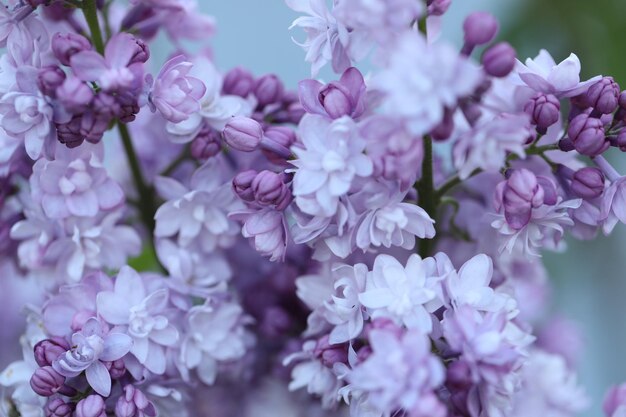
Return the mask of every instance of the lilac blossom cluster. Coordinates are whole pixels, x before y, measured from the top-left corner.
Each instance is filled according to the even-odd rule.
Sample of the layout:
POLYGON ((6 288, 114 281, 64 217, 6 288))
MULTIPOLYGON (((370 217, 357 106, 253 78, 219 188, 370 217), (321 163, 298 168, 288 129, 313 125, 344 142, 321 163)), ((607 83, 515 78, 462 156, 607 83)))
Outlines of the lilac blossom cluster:
MULTIPOLYGON (((0 9, 0 154, 0 264, 7 280, 34 280, 45 301, 27 308, 26 331, 19 341, 24 355, 0 373, 1 415, 29 417, 134 417, 220 415, 260 416, 443 417, 573 416, 587 409, 590 401, 574 375, 580 342, 571 322, 546 315, 550 287, 540 253, 564 249, 564 232, 583 240, 610 233, 618 222, 626 223, 626 182, 604 156, 610 150, 626 151, 626 92, 608 75, 581 81, 579 59, 573 54, 558 64, 546 50, 521 63, 512 45, 496 41, 499 23, 489 13, 477 12, 465 18, 461 50, 440 36, 441 19, 452 1, 448 0, 286 0, 288 6, 302 15, 291 26, 307 34, 301 43, 314 76, 328 63, 337 75, 335 81, 304 80, 291 92, 275 74, 256 75, 241 66, 221 74, 208 51, 190 55, 183 41, 201 41, 214 32, 214 19, 198 13, 195 0, 12 0, 0 9), (150 45, 160 33, 169 38, 177 51, 164 63, 150 57, 150 45), (367 62, 375 69, 367 77, 357 68, 367 62)), ((611 388, 603 405, 607 417, 626 415, 626 386, 611 388)))

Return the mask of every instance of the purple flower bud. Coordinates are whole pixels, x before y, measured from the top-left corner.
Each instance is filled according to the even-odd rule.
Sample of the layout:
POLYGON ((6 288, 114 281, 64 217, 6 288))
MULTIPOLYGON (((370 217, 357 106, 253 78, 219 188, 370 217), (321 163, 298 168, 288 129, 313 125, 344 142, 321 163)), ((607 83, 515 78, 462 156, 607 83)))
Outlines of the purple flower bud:
POLYGON ((604 152, 610 145, 608 140, 606 139, 603 124, 600 119, 591 117, 587 114, 583 113, 575 117, 570 123, 568 130, 568 137, 573 143, 576 150, 583 155, 592 156, 596 156, 604 152))
POLYGON ((585 95, 585 101, 588 107, 593 107, 596 112, 600 114, 609 114, 614 112, 618 106, 618 104, 620 93, 620 87, 614 80, 612 77, 603 77, 601 80, 590 86, 585 95))
POLYGON ((615 140, 614 146, 618 147, 622 152, 626 152, 626 129, 622 129, 617 136, 615 140))
POLYGON ((329 340, 329 335, 324 335, 317 342, 314 353, 321 358, 324 365, 330 368, 332 368, 335 363, 348 363, 348 348, 347 344, 330 345, 329 340))
POLYGON ((128 64, 131 65, 137 63, 143 63, 147 62, 150 57, 150 53, 149 49, 147 45, 143 40, 138 38, 134 38, 135 46, 134 45, 135 50, 133 55, 128 64))
POLYGON ((41 92, 45 95, 52 97, 56 97, 56 89, 66 80, 66 75, 64 71, 59 67, 55 65, 43 67, 39 70, 37 80, 38 86, 41 92))
POLYGON ((251 187, 254 194, 255 201, 262 206, 275 206, 277 210, 284 210, 291 201, 292 196, 288 186, 283 181, 283 176, 280 174, 265 170, 258 173, 253 180, 251 184, 251 187))
POLYGON ((516 62, 516 53, 514 48, 506 42, 502 42, 492 46, 483 53, 482 60, 483 66, 486 73, 494 77, 505 77, 514 69, 516 62))
POLYGON ((531 122, 536 125, 540 133, 545 133, 549 127, 556 123, 559 119, 560 113, 560 102, 554 95, 548 94, 538 93, 525 104, 524 110, 531 118, 531 122))
POLYGON ((331 118, 336 119, 351 113, 352 109, 351 101, 348 90, 340 84, 334 83, 336 84, 331 83, 322 90, 319 94, 319 99, 325 110, 331 118))
POLYGON ((603 410, 607 417, 612 417, 619 407, 626 406, 626 383, 621 385, 612 387, 607 393, 603 402, 603 410))
POLYGON ((240 67, 236 67, 229 71, 225 76, 223 81, 222 94, 235 95, 245 98, 251 93, 255 85, 255 80, 253 75, 247 70, 240 67))
POLYGON ((450 363, 447 370, 447 376, 446 378, 447 384, 456 390, 462 390, 471 387, 472 383, 472 372, 470 367, 465 361, 461 360, 457 360, 450 363))
POLYGON ((439 16, 443 15, 447 11, 451 4, 452 0, 427 0, 427 6, 428 4, 427 11, 429 16, 439 16))
POLYGON ((96 114, 93 112, 84 113, 81 118, 80 133, 86 140, 92 143, 98 143, 102 138, 109 126, 111 119, 106 116, 96 114))
POLYGON ((599 197, 603 193, 605 186, 605 179, 604 175, 600 169, 593 167, 586 167, 574 172, 570 188, 571 190, 576 196, 587 199, 593 199, 599 197))
POLYGON ((340 80, 324 85, 315 79, 304 80, 299 83, 299 100, 305 110, 310 113, 323 115, 332 119, 336 119, 346 115, 356 118, 362 115, 365 109, 365 95, 366 89, 365 82, 362 75, 358 69, 352 67, 347 69, 342 75, 340 80))
POLYGON ((48 397, 60 391, 65 382, 65 377, 59 374, 50 366, 46 366, 39 368, 35 371, 30 380, 30 386, 38 395, 48 397))
POLYGON ((272 306, 264 310, 260 325, 260 328, 264 335, 268 337, 278 337, 284 335, 287 330, 289 330, 293 323, 291 318, 287 312, 282 308, 278 306, 272 306))
POLYGON ((296 135, 294 130, 285 126, 270 126, 265 129, 263 141, 262 145, 271 142, 281 149, 280 154, 264 148, 263 152, 270 162, 279 165, 285 165, 285 156, 284 152, 289 150, 296 140, 296 135))
POLYGON ((228 145, 234 149, 246 152, 250 152, 257 149, 263 137, 263 128, 258 122, 250 118, 240 116, 236 116, 227 123, 223 131, 223 139, 228 145))
POLYGON ((50 366, 58 357, 66 352, 70 348, 62 338, 52 338, 50 339, 46 339, 39 342, 34 346, 34 352, 35 360, 39 366, 50 366))
POLYGON ((284 89, 282 81, 274 74, 268 74, 257 79, 254 85, 254 93, 258 101, 259 107, 264 107, 269 104, 278 103, 282 100, 284 89))
POLYGON ((46 417, 71 417, 74 410, 73 404, 67 403, 60 398, 50 398, 47 402, 45 406, 44 411, 46 417))
POLYGON ((208 125, 204 125, 196 137, 195 137, 190 146, 190 151, 193 158, 200 160, 206 160, 218 154, 221 149, 221 137, 220 133, 208 125))
POLYGON ((245 201, 250 202, 255 201, 254 192, 252 188, 252 183, 255 178, 258 172, 254 170, 248 170, 238 173, 233 179, 233 187, 235 192, 241 199, 245 201))
POLYGON ((619 96, 618 101, 619 106, 623 109, 626 109, 626 91, 622 91, 619 96))
POLYGON ((444 112, 444 116, 442 122, 438 125, 431 131, 431 135, 434 140, 442 141, 448 139, 451 135, 454 129, 454 112, 447 107, 444 112))
POLYGON ((76 114, 84 112, 94 98, 94 92, 86 83, 73 76, 69 76, 56 91, 56 95, 60 103, 70 112, 76 114))
POLYGON ((51 46, 54 54, 61 64, 69 66, 71 57, 77 53, 82 51, 91 50, 92 48, 91 44, 88 39, 80 35, 73 33, 56 33, 52 39, 51 46))
POLYGON ((483 45, 493 40, 498 31, 499 25, 497 19, 491 14, 484 12, 474 12, 465 19, 463 26, 465 43, 472 46, 483 45))
POLYGON ((125 375, 126 371, 126 368, 124 362, 120 359, 115 361, 106 363, 106 366, 109 371, 110 375, 112 379, 118 379, 125 375))
POLYGON ((504 210, 505 218, 510 227, 516 230, 520 230, 527 225, 531 217, 532 209, 541 206, 544 202, 544 189, 540 185, 537 178, 533 172, 522 168, 513 171, 507 180, 499 184, 496 188, 496 193, 494 197, 494 205, 497 211, 504 210))
POLYGON ((59 142, 65 145, 69 148, 74 148, 82 144, 85 138, 81 131, 82 116, 75 116, 68 123, 60 124, 55 124, 57 132, 57 135, 59 142))
POLYGON ((99 395, 93 394, 83 399, 77 403, 76 408, 76 417, 106 417, 105 404, 103 398, 99 395))
POLYGON ((52 21, 62 21, 68 19, 74 11, 76 9, 72 7, 66 7, 66 4, 64 2, 56 1, 53 2, 43 9, 43 14, 46 18, 52 21))
POLYGON ((116 95, 116 99, 119 106, 119 110, 117 116, 122 123, 129 123, 135 120, 137 112, 138 114, 140 110, 137 98, 132 92, 123 92, 116 95))
POLYGON ((117 100, 117 97, 102 91, 99 91, 94 100, 92 110, 97 114, 102 117, 112 119, 118 115, 121 111, 121 107, 117 100))
POLYGON ((156 410, 154 406, 140 390, 131 385, 124 386, 124 393, 118 400, 115 407, 115 413, 116 417, 146 417, 144 416, 152 417, 156 416, 156 410))

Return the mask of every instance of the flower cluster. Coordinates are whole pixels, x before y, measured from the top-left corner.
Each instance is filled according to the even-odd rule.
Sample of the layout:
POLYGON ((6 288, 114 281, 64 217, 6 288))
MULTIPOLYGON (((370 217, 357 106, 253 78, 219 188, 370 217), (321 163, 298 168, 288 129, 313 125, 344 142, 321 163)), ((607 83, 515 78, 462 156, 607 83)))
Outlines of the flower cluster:
MULTIPOLYGON (((560 339, 578 340, 572 325, 545 316, 549 285, 540 253, 563 249, 565 232, 583 240, 610 233, 618 222, 626 223, 626 181, 603 155, 610 150, 626 151, 626 92, 608 75, 580 81, 580 60, 573 54, 558 64, 546 50, 522 63, 509 43, 495 41, 499 25, 492 15, 478 11, 465 18, 461 50, 436 34, 450 0, 286 0, 288 6, 302 15, 291 26, 305 30, 304 48, 314 76, 328 63, 337 75, 335 81, 304 80, 291 92, 276 74, 256 75, 241 66, 221 74, 208 53, 188 54, 182 40, 201 41, 214 31, 214 19, 198 14, 196 0, 48 1, 22 0, 0 6, 0 134, 0 265, 10 281, 34 280, 43 303, 28 310, 22 357, 0 373, 3 415, 34 417, 114 417, 224 415, 349 415, 353 417, 435 417, 572 416, 587 409, 589 400, 575 377, 576 342, 564 347, 560 339), (150 56, 150 45, 161 32, 176 46, 177 53, 162 63, 150 56), (367 79, 358 68, 368 61, 373 70, 367 79)), ((604 409, 608 417, 626 414, 626 387, 609 390, 604 409)))

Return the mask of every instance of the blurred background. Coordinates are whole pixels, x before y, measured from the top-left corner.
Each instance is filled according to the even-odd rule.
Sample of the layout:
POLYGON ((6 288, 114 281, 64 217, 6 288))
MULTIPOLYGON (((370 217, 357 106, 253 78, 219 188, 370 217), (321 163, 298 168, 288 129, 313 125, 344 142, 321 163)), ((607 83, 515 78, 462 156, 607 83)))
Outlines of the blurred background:
MULTIPOLYGON (((610 238, 600 237, 592 242, 570 241, 567 253, 544 255, 554 284, 554 311, 579 323, 586 343, 580 366, 580 377, 593 400, 593 409, 585 416, 600 417, 602 396, 609 385, 626 381, 626 249, 626 226, 620 224, 610 238)), ((450 11, 444 18, 444 36, 459 45, 462 39, 461 22, 470 11, 481 10, 490 11, 499 16, 502 26, 499 38, 507 40, 517 48, 521 59, 536 55, 541 47, 548 49, 558 62, 573 51, 581 58, 584 79, 597 74, 611 75, 626 88, 626 44, 623 40, 623 22, 626 15, 626 0, 454 0, 450 11)), ((214 15, 217 21, 217 35, 210 40, 217 66, 224 71, 238 65, 249 68, 258 75, 270 72, 276 73, 293 89, 299 80, 310 77, 310 65, 304 62, 304 52, 291 41, 291 36, 302 39, 302 32, 289 33, 288 28, 297 15, 287 8, 282 0, 240 0, 218 1, 199 0, 202 11, 214 15)), ((21 302, 10 295, 24 291, 20 288, 9 288, 4 284, 0 291, 0 310, 6 320, 22 320, 16 315, 21 302)), ((19 346, 0 342, 0 369, 19 354, 19 346)), ((626 155, 615 154, 612 160, 626 173, 626 155)), ((153 47, 153 54, 159 61, 167 56, 169 49, 153 47)), ((14 335, 8 334, 14 327, 0 331, 0 341, 13 340, 14 335)), ((329 81, 333 76, 327 71, 320 76, 329 81)))

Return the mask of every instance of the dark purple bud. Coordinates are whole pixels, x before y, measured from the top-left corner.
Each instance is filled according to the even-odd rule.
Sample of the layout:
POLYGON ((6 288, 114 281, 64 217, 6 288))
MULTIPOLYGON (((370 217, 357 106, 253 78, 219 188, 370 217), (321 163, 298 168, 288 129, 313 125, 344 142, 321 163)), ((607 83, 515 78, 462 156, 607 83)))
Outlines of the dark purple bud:
POLYGON ((497 19, 489 13, 483 12, 474 12, 466 18, 463 25, 464 33, 464 40, 467 45, 476 46, 485 44, 491 42, 497 34, 499 26, 497 19))
POLYGON ((47 402, 45 406, 44 411, 46 417, 71 417, 74 410, 74 405, 70 403, 67 403, 60 398, 56 397, 57 398, 50 398, 47 402))
POLYGON ((623 109, 626 109, 626 91, 622 91, 619 96, 618 101, 619 106, 623 109))
POLYGON ((269 104, 278 103, 282 100, 284 89, 282 81, 274 74, 267 74, 256 80, 254 87, 254 93, 258 101, 259 107, 263 107, 269 104))
POLYGON ((241 67, 236 67, 231 70, 225 75, 222 88, 223 94, 234 95, 245 98, 251 93, 255 85, 255 79, 251 72, 241 67))
POLYGON ((26 0, 26 3, 31 6, 31 7, 36 8, 41 5, 45 5, 50 4, 52 0, 26 0))
POLYGON ((124 387, 124 393, 118 400, 115 407, 115 413, 116 417, 156 417, 156 410, 154 406, 141 391, 132 385, 128 385, 124 387))
POLYGON ((570 188, 573 193, 579 197, 587 199, 593 199, 599 197, 603 193, 605 186, 605 179, 604 175, 600 169, 593 167, 585 167, 575 172, 573 176, 570 188))
POLYGON ((30 386, 38 395, 48 397, 60 391, 65 383, 65 377, 59 374, 50 366, 46 366, 39 368, 35 371, 30 380, 30 386))
POLYGON ((228 145, 234 149, 246 152, 250 152, 257 149, 263 137, 263 128, 258 122, 250 118, 240 116, 236 116, 227 123, 223 131, 223 139, 228 145))
POLYGON ((109 126, 111 119, 105 116, 98 115, 93 112, 88 112, 83 114, 81 120, 80 132, 86 140, 92 143, 98 143, 102 138, 109 126))
POLYGON ((136 34, 144 39, 150 39, 154 37, 162 26, 160 19, 155 19, 156 12, 156 8, 140 3, 130 9, 122 20, 121 25, 122 29, 136 34))
POLYGON ((134 38, 135 44, 134 48, 135 48, 134 54, 130 60, 129 65, 137 63, 145 63, 150 57, 150 52, 148 46, 142 39, 134 38))
POLYGON ((602 79, 591 86, 587 91, 585 95, 586 106, 594 108, 595 111, 600 114, 609 114, 614 112, 618 106, 618 104, 620 93, 620 87, 614 80, 612 77, 603 77, 602 79))
POLYGON ((112 95, 102 91, 99 91, 94 100, 92 109, 98 116, 107 118, 112 119, 119 115, 121 111, 121 107, 118 101, 118 97, 112 95))
POLYGON ((607 139, 606 140, 603 123, 600 119, 591 117, 587 114, 583 113, 575 117, 570 123, 568 130, 568 136, 577 151, 582 154, 588 156, 596 156, 604 152, 611 145, 607 139))
POLYGON ((43 94, 52 97, 56 97, 56 89, 63 84, 66 78, 66 73, 59 67, 55 65, 51 66, 47 66, 40 69, 38 73, 37 83, 40 90, 43 94))
POLYGON ((35 360, 39 366, 51 366, 54 361, 61 355, 70 349, 66 342, 60 338, 52 338, 43 340, 37 343, 34 348, 34 352, 35 360))
POLYGON ((525 104, 524 110, 531 118, 531 122, 536 125, 540 133, 545 134, 548 128, 554 124, 559 120, 560 112, 560 102, 554 95, 548 94, 538 93, 525 104))
POLYGON ((129 123, 135 120, 137 112, 139 114, 140 109, 136 95, 131 92, 126 92, 124 93, 119 93, 116 97, 117 102, 119 106, 119 110, 117 116, 122 123, 129 123))
POLYGON ((427 8, 428 15, 433 16, 440 16, 446 13, 451 4, 452 0, 428 0, 427 3, 428 7, 427 8))
POLYGON ((70 65, 70 60, 73 55, 79 52, 92 49, 91 44, 88 39, 80 35, 73 33, 56 33, 53 37, 51 42, 52 50, 55 56, 61 64, 68 66, 70 65))
POLYGON ((451 135, 454 129, 454 121, 453 119, 454 111, 446 107, 444 111, 444 116, 442 122, 434 128, 431 132, 431 137, 435 140, 442 141, 448 139, 451 135))
POLYGON ((258 172, 254 170, 248 170, 238 173, 233 179, 233 187, 235 192, 241 199, 245 201, 250 202, 255 201, 254 192, 252 188, 252 183, 255 178, 258 172))
POLYGON ((317 342, 314 353, 321 358, 322 361, 325 366, 332 368, 335 363, 348 363, 348 348, 347 344, 330 345, 328 334, 320 338, 317 342))
POLYGON ((206 160, 218 154, 221 150, 221 137, 220 133, 208 125, 204 125, 198 134, 191 143, 190 150, 192 157, 199 160, 206 160))
POLYGON ((94 92, 86 83, 73 76, 69 76, 56 91, 56 95, 59 101, 70 113, 79 114, 85 111, 93 99, 94 97, 94 92))
POLYGON ((465 361, 461 360, 457 360, 450 363, 447 370, 447 375, 446 380, 448 385, 456 390, 461 390, 466 389, 472 386, 472 371, 469 365, 465 361))
POLYGON ((482 57, 483 66, 486 73, 494 77, 507 77, 516 65, 516 53, 514 48, 506 42, 502 42, 494 45, 485 51, 482 57))
POLYGON ((67 7, 61 0, 53 2, 43 9, 43 15, 48 19, 54 21, 60 21, 68 19, 72 14, 76 8, 71 7, 67 7))
POLYGON ((569 152, 575 150, 574 144, 568 137, 561 139, 558 143, 559 150, 563 151, 564 152, 569 152))
POLYGON ((265 129, 262 145, 271 142, 275 144, 275 147, 280 148, 280 152, 278 153, 272 151, 263 146, 263 152, 270 162, 279 165, 283 165, 285 162, 285 151, 289 152, 290 147, 296 142, 296 135, 294 130, 285 126, 270 126, 265 129))
POLYGON ((614 146, 618 147, 622 152, 626 152, 626 129, 622 129, 617 136, 615 140, 614 146))
POLYGON ((261 320, 260 328, 264 335, 268 337, 278 337, 284 335, 289 330, 293 323, 290 316, 283 308, 276 306, 272 306, 264 310, 262 319, 261 320))
POLYGON ((112 379, 118 379, 125 375, 126 371, 125 363, 121 360, 117 360, 115 361, 106 363, 106 366, 109 371, 110 375, 112 379))
POLYGON ((76 417, 106 417, 105 404, 103 398, 99 395, 94 394, 87 397, 78 402, 76 406, 76 417))
POLYGON ((254 194, 255 201, 262 206, 275 206, 277 210, 283 210, 290 204, 292 197, 289 188, 283 181, 283 176, 284 175, 265 170, 258 173, 253 180, 251 184, 251 187, 254 194))
POLYGON ((74 148, 78 146, 84 142, 85 136, 81 132, 82 116, 75 116, 68 123, 60 124, 56 124, 57 135, 59 142, 65 145, 69 148, 74 148))

